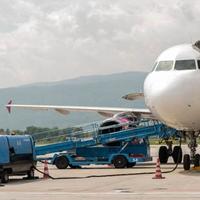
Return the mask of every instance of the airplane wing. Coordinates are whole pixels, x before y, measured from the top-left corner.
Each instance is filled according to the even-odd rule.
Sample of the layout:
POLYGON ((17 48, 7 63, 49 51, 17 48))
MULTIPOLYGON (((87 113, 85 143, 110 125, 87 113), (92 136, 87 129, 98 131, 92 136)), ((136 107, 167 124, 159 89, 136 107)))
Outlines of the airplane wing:
POLYGON ((129 112, 133 113, 137 116, 141 116, 143 118, 149 118, 154 119, 154 117, 150 111, 151 110, 146 109, 142 109, 126 108, 108 107, 97 107, 79 106, 69 106, 51 105, 28 105, 16 104, 12 104, 12 101, 10 101, 6 106, 7 110, 8 108, 9 113, 11 112, 11 108, 32 109, 30 110, 47 110, 45 111, 51 110, 56 111, 62 114, 66 115, 70 113, 71 112, 96 112, 105 117, 111 117, 118 113, 123 112, 129 112))

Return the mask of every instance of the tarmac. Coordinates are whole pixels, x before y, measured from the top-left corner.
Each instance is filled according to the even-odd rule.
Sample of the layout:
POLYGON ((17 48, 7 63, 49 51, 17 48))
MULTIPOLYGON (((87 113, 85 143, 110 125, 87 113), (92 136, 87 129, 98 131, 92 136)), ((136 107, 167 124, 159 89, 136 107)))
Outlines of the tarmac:
MULTIPOLYGON (((154 175, 156 165, 155 160, 157 158, 158 146, 152 146, 151 151, 154 157, 154 161, 139 164, 132 168, 124 169, 115 169, 111 166, 88 166, 81 169, 71 169, 59 170, 54 166, 49 165, 49 171, 51 176, 58 178, 66 178, 64 179, 42 179, 42 175, 37 173, 35 174, 40 177, 40 179, 32 180, 24 180, 20 177, 12 177, 9 183, 1 187, 0 188, 0 196, 2 200, 22 200, 26 199, 37 200, 62 200, 66 199, 75 200, 81 199, 94 200, 102 200, 110 199, 108 200, 129 199, 139 199, 146 200, 157 199, 161 200, 166 199, 186 199, 191 200, 200 198, 200 171, 184 171, 181 163, 178 168, 178 169, 171 173, 161 173, 166 179, 151 179, 154 175), (140 174, 144 172, 151 172, 154 174, 140 174)), ((174 166, 174 165, 171 159, 169 164, 161 165, 162 172, 171 170, 174 166)), ((39 163, 38 168, 43 171, 44 165, 39 163)), ((184 146, 184 153, 188 151, 184 146)))

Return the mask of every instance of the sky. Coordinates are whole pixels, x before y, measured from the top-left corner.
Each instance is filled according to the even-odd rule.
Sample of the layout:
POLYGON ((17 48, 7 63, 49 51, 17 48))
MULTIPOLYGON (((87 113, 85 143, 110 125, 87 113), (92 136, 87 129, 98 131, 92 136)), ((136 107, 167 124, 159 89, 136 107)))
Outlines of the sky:
POLYGON ((20 0, 0 0, 0 88, 9 87, 38 82, 46 82, 57 81, 81 76, 97 74, 107 74, 131 71, 150 71, 157 56, 165 49, 171 46, 181 43, 190 43, 200 39, 200 0, 194 0, 120 0, 20 0))

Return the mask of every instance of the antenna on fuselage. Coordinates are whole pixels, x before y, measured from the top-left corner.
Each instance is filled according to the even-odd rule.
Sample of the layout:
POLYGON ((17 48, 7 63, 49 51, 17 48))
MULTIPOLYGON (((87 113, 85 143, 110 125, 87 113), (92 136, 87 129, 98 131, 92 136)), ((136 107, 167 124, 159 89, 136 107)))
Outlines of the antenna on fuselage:
POLYGON ((199 52, 200 52, 200 40, 196 41, 192 46, 193 48, 199 52))

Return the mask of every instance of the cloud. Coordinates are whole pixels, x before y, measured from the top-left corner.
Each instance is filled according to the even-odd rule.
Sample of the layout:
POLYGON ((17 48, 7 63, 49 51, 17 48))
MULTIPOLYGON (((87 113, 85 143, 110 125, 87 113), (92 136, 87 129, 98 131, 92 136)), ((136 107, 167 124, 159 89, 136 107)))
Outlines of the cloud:
POLYGON ((45 0, 41 1, 37 0, 23 0, 13 1, 2 0, 0 3, 0 72, 1 76, 0 83, 0 87, 6 87, 41 81, 54 81, 83 75, 96 74, 102 74, 136 70, 149 71, 155 59, 161 51, 170 46, 180 43, 190 42, 199 39, 200 31, 198 27, 200 20, 200 2, 197 0, 192 1, 186 0, 169 0, 167 3, 163 0, 143 0, 139 1, 119 0, 88 0, 84 1, 80 0, 45 0))

